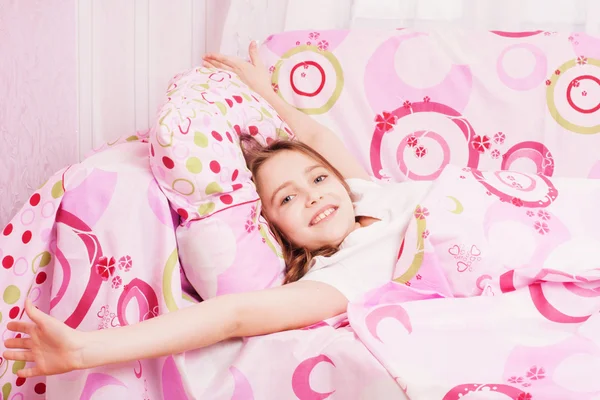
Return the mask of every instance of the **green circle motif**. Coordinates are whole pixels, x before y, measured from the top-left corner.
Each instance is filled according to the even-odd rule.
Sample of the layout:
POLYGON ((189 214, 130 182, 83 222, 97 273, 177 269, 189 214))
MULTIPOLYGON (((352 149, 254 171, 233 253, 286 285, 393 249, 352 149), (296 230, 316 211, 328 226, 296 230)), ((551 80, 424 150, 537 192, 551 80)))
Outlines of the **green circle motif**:
POLYGON ((198 131, 197 130, 194 134, 194 143, 198 146, 202 148, 204 148, 208 147, 208 142, 209 144, 208 138, 206 135, 198 131))
POLYGON ((201 173, 202 169, 202 164, 200 160, 196 157, 191 157, 187 159, 186 164, 186 168, 187 168, 189 172, 196 174, 201 173))
POLYGON ((5 303, 11 305, 15 303, 19 300, 21 294, 20 290, 17 286, 13 285, 9 285, 5 290, 3 294, 3 299, 5 303))
MULTIPOLYGON (((550 114, 561 127, 573 132, 583 134, 595 134, 600 132, 600 124, 593 126, 585 126, 577 125, 569 121, 562 116, 560 114, 556 106, 554 99, 554 93, 555 83, 565 74, 563 73, 570 69, 578 66, 576 58, 565 63, 558 68, 559 74, 554 73, 550 79, 549 78, 550 83, 547 87, 546 92, 547 104, 550 114)), ((600 59, 587 58, 587 63, 600 68, 600 59)))
MULTIPOLYGON (((273 72, 272 79, 272 84, 278 84, 280 69, 284 61, 293 56, 304 51, 311 51, 319 54, 325 57, 331 64, 336 74, 337 83, 334 91, 331 96, 323 106, 314 108, 297 108, 298 110, 310 115, 316 115, 325 113, 330 110, 340 97, 344 86, 344 77, 341 65, 332 52, 319 50, 316 46, 310 45, 302 45, 294 48, 285 53, 276 64, 273 72)), ((278 95, 285 101, 280 91, 278 91, 278 95)))
POLYGON ((180 179, 175 179, 172 184, 172 189, 178 193, 179 193, 185 196, 188 196, 194 193, 195 188, 192 182, 188 180, 183 178, 178 178, 180 179), (175 189, 175 185, 179 182, 182 182, 180 181, 188 183, 191 186, 191 190, 188 192, 183 192, 179 190, 175 189))

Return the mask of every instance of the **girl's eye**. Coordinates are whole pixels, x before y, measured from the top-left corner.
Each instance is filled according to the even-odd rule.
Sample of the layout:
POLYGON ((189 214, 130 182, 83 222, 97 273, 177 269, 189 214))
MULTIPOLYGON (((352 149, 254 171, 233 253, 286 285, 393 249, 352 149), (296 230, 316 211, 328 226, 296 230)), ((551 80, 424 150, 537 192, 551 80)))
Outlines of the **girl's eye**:
POLYGON ((284 205, 293 199, 294 196, 293 195, 289 195, 287 196, 283 199, 281 204, 284 205))
POLYGON ((321 175, 317 177, 314 181, 314 183, 319 183, 323 181, 327 178, 327 175, 321 175))

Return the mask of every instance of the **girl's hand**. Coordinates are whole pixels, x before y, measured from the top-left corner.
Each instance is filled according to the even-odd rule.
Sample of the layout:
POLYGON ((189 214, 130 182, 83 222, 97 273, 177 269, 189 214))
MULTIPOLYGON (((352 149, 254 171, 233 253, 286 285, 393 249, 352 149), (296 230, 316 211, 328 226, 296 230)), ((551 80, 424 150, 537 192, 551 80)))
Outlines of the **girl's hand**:
POLYGON ((223 69, 237 74, 246 85, 263 97, 267 97, 274 93, 272 87, 270 74, 260 59, 258 54, 258 50, 256 42, 252 41, 249 47, 250 62, 244 60, 238 57, 228 56, 215 53, 209 53, 203 56, 203 66, 223 69))
POLYGON ((7 326, 8 330, 24 334, 25 337, 8 339, 3 342, 7 349, 20 349, 16 351, 5 351, 3 357, 8 360, 34 362, 34 366, 19 370, 17 376, 25 378, 42 375, 50 375, 63 373, 84 368, 83 361, 83 352, 85 341, 85 333, 74 330, 58 320, 44 313, 33 306, 30 300, 26 299, 25 310, 32 322, 17 321, 9 322, 7 326))

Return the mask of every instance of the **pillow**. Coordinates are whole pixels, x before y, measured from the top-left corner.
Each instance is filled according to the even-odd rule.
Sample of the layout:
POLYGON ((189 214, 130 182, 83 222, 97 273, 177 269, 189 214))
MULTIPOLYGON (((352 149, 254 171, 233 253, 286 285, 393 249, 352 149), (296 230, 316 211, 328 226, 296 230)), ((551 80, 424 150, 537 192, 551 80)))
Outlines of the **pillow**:
POLYGON ((195 68, 174 77, 167 91, 167 100, 160 110, 158 118, 150 136, 150 164, 155 177, 173 207, 180 216, 180 224, 176 230, 180 262, 191 284, 203 299, 223 294, 263 289, 281 284, 285 267, 279 247, 261 216, 261 204, 241 151, 239 137, 243 133, 250 134, 263 144, 278 138, 291 138, 291 131, 270 105, 246 86, 236 75, 223 70, 204 68, 195 68))

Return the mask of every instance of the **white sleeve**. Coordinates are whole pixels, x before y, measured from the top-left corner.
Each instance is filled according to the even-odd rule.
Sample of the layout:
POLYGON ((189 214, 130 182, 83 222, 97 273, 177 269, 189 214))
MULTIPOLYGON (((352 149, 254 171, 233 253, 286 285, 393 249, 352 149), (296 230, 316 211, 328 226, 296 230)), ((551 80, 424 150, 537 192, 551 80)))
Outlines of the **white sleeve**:
POLYGON ((365 288, 363 284, 364 280, 363 280, 349 269, 343 263, 339 262, 320 269, 311 270, 300 280, 307 280, 325 283, 333 287, 343 294, 348 300, 350 302, 357 300, 367 291, 373 288, 365 288))

